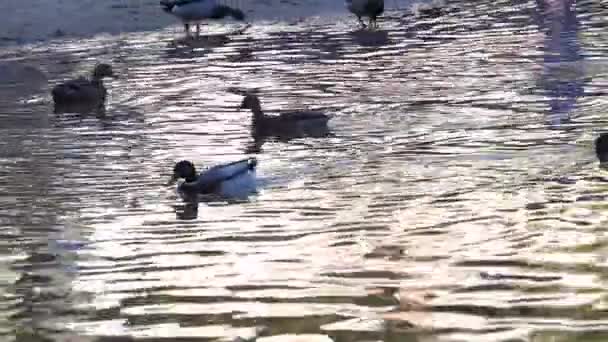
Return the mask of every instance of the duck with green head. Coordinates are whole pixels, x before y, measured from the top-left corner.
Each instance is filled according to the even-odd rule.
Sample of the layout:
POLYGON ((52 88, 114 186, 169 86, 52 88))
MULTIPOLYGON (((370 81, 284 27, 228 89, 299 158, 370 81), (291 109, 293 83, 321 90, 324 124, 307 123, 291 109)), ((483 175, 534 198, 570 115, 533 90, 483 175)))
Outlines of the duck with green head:
POLYGON ((242 197, 256 191, 256 174, 257 158, 248 158, 233 162, 217 165, 198 173, 193 163, 187 160, 183 160, 176 163, 173 169, 173 174, 168 184, 169 185, 173 184, 180 179, 185 180, 178 185, 177 191, 186 195, 205 194, 215 194, 225 197, 242 197))

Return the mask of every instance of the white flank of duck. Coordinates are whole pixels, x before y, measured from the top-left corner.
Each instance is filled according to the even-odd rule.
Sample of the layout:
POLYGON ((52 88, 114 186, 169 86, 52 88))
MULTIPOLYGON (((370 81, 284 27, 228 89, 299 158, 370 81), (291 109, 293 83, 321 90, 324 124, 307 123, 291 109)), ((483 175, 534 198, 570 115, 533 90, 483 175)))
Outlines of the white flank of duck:
POLYGON ((161 0, 160 4, 163 10, 181 19, 185 28, 187 37, 190 33, 189 24, 196 24, 197 35, 201 34, 199 24, 204 21, 209 20, 219 20, 227 17, 231 17, 236 20, 243 21, 245 17, 244 13, 239 9, 224 5, 216 0, 161 0))

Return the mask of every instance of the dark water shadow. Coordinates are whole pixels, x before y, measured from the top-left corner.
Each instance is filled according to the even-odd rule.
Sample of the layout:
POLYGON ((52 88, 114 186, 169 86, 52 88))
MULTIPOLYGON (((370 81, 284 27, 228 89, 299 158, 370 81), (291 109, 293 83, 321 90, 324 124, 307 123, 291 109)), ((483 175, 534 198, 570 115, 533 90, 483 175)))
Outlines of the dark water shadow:
POLYGON ((126 124, 145 124, 145 114, 138 108, 126 105, 113 105, 108 112, 107 106, 91 108, 84 105, 74 107, 64 108, 59 112, 54 112, 53 116, 50 121, 55 128, 82 127, 93 125, 98 128, 106 130, 119 129, 125 127, 126 124), (96 119, 93 121, 90 119, 96 119))
POLYGON ((96 117, 101 118, 106 115, 106 108, 105 104, 97 105, 99 104, 83 103, 76 103, 72 104, 54 104, 53 109, 53 114, 58 115, 62 115, 67 117, 72 116, 81 116, 92 115, 96 117))
POLYGON ((388 31, 378 30, 371 30, 363 29, 361 30, 357 30, 350 33, 354 43, 361 46, 372 47, 376 47, 386 45, 390 43, 388 31))
POLYGON ((273 132, 252 123, 250 130, 251 138, 247 144, 245 149, 245 153, 263 153, 263 145, 267 142, 273 142, 288 143, 296 139, 310 138, 319 139, 335 137, 335 135, 329 127, 322 127, 311 130, 307 130, 306 132, 297 133, 281 132, 273 132))

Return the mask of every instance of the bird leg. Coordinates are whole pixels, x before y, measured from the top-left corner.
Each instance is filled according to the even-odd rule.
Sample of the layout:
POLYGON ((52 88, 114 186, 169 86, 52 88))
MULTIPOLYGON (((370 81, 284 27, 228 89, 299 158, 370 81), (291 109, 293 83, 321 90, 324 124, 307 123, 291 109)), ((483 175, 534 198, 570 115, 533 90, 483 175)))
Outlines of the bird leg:
POLYGON ((189 37, 190 35, 190 25, 188 23, 184 23, 184 27, 186 35, 186 37, 189 37))
POLYGON ((200 25, 198 22, 196 25, 196 38, 199 38, 200 36, 200 25))
POLYGON ((361 17, 362 16, 357 16, 359 22, 362 28, 365 29, 366 27, 366 26, 361 17))

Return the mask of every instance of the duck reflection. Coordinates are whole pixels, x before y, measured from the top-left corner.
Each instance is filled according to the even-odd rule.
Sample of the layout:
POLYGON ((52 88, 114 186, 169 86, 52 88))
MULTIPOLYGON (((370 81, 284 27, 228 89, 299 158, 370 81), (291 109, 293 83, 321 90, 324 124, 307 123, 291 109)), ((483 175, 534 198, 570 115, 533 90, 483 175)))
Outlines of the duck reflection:
POLYGON ((180 220, 193 220, 197 219, 198 215, 198 208, 199 202, 197 196, 186 196, 183 204, 178 204, 173 206, 176 214, 176 218, 180 220))
POLYGON ((93 115, 96 117, 101 118, 105 117, 106 113, 106 109, 104 104, 78 103, 71 104, 55 104, 53 108, 53 113, 63 115, 67 117, 76 117, 88 115, 93 115))
POLYGON ((167 55, 170 57, 202 57, 211 49, 222 47, 231 42, 233 37, 241 35, 251 26, 249 24, 237 29, 226 33, 210 34, 201 36, 199 35, 194 36, 188 35, 184 37, 175 39, 170 42, 169 41, 167 55))
POLYGON ((225 34, 215 34, 211 35, 200 36, 196 37, 188 36, 181 38, 179 38, 169 43, 169 47, 178 48, 178 47, 199 48, 213 48, 220 47, 230 42, 230 37, 225 34))
POLYGON ((575 0, 537 0, 538 17, 538 24, 546 33, 544 46, 543 73, 540 80, 541 87, 549 97, 550 114, 549 121, 551 125, 557 125, 570 121, 570 116, 576 105, 577 99, 584 94, 584 72, 581 66, 582 57, 580 53, 580 46, 577 36, 579 25, 576 15, 575 0))
POLYGON ((362 29, 355 31, 351 32, 351 36, 354 43, 363 46, 382 46, 388 44, 390 40, 387 31, 379 30, 373 30, 373 31, 362 29))

